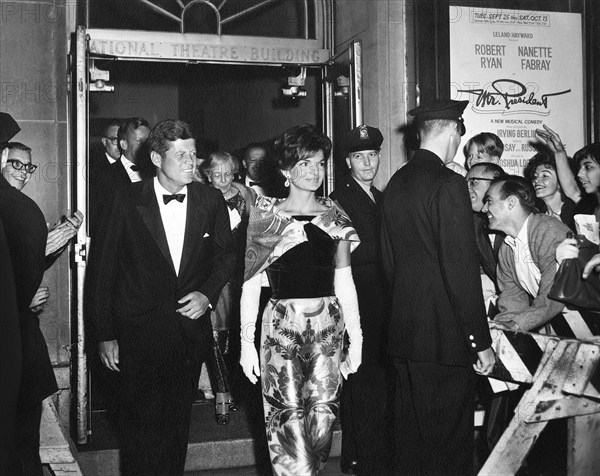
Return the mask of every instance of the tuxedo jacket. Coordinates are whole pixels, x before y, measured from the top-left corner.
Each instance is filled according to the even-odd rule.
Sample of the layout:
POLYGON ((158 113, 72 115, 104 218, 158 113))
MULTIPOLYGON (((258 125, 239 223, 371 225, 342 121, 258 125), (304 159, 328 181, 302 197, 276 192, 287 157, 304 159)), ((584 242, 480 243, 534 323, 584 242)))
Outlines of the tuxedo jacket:
MULTIPOLYGON (((88 272, 94 274, 94 304, 91 317, 98 341, 145 338, 150 340, 170 336, 173 329, 181 329, 191 321, 175 311, 183 306, 176 301, 194 290, 206 295, 215 308, 220 291, 233 272, 235 256, 227 209, 220 191, 205 185, 193 182, 187 185, 187 213, 182 256, 178 276, 172 261, 154 189, 154 179, 148 179, 118 190, 106 226, 106 230, 90 262, 88 272)), ((199 319, 209 319, 209 312, 199 319)))
POLYGON ((475 358, 474 354, 489 347, 491 342, 483 300, 471 205, 465 180, 445 166, 438 156, 421 148, 407 164, 394 174, 385 190, 382 211, 382 253, 384 269, 392 288, 392 307, 387 352, 393 356, 419 362, 433 362, 445 365, 469 365, 475 358))
POLYGON ((58 390, 44 337, 40 329, 38 316, 28 308, 41 283, 46 267, 45 253, 47 236, 47 226, 42 212, 33 200, 10 185, 4 178, 0 176, 0 218, 3 224, 13 268, 21 335, 22 359, 22 369, 19 399, 21 404, 40 402, 45 398, 58 390))
POLYGON ((89 184, 90 196, 90 236, 94 238, 105 229, 108 215, 112 209, 114 199, 118 190, 124 187, 128 187, 132 183, 120 159, 109 165, 105 156, 104 159, 106 165, 90 167, 90 180, 89 184))

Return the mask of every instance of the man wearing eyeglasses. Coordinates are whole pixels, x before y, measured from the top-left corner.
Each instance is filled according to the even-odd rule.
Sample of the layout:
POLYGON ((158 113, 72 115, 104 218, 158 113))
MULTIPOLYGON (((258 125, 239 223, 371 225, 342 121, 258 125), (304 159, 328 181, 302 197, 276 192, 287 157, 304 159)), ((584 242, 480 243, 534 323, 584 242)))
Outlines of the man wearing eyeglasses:
POLYGON ((499 165, 491 163, 481 163, 473 165, 466 177, 469 195, 474 216, 475 233, 479 256, 485 305, 490 316, 490 305, 495 303, 497 292, 496 266, 499 247, 503 240, 503 234, 497 232, 493 233, 487 228, 487 220, 481 212, 484 205, 484 197, 492 181, 505 175, 504 171, 499 165))
POLYGON ((31 176, 38 166, 31 163, 31 148, 21 143, 15 142, 8 142, 2 151, 6 156, 6 164, 2 168, 2 174, 9 184, 18 190, 22 190, 31 177, 31 176))
POLYGON ((118 133, 120 124, 120 120, 115 119, 110 121, 107 126, 104 132, 104 136, 102 138, 102 143, 104 147, 106 160, 109 165, 114 163, 120 158, 121 152, 119 148, 119 144, 118 133))
MULTIPOLYGON (((45 250, 48 231, 43 214, 35 202, 19 191, 31 176, 26 167, 31 164, 30 149, 19 143, 20 148, 14 146, 15 142, 10 144, 0 152, 2 176, 0 180, 0 218, 5 231, 10 259, 13 265, 21 338, 21 353, 22 362, 14 438, 2 463, 2 474, 42 474, 42 466, 39 454, 40 426, 43 400, 58 390, 44 337, 39 327, 39 321, 30 304, 40 286, 46 266, 45 250)), ((3 326, 3 331, 8 336, 12 329, 3 326)), ((18 365, 17 357, 12 365, 18 365)), ((2 311, 3 317, 6 310, 3 306, 2 311)), ((9 286, 3 281, 2 286, 9 286)))

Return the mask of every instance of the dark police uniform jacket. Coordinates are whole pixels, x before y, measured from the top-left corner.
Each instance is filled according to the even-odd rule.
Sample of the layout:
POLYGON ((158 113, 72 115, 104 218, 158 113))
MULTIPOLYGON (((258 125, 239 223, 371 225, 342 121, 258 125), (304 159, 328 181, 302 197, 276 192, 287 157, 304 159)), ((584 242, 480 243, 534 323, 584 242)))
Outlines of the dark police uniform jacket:
POLYGON ((382 213, 382 255, 385 272, 392 287, 392 307, 387 351, 391 356, 421 362, 433 362, 445 365, 467 366, 476 360, 475 354, 489 347, 491 342, 483 301, 472 212, 465 179, 444 166, 439 156, 420 148, 411 160, 391 178, 384 195, 382 213))
POLYGON ((349 174, 341 181, 340 185, 331 193, 330 198, 338 202, 349 216, 361 242, 351 256, 352 273, 357 290, 363 334, 363 363, 378 361, 381 352, 382 334, 386 316, 386 310, 385 281, 381 267, 380 252, 380 230, 381 226, 380 209, 383 194, 373 186, 371 190, 375 198, 375 203, 364 190, 349 174))

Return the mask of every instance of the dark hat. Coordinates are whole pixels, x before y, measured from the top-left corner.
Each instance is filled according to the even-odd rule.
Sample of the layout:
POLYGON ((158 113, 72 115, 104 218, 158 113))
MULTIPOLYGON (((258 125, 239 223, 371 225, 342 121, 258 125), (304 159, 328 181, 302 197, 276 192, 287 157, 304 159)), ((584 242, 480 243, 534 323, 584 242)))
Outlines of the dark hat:
POLYGON ((423 122, 423 121, 440 119, 453 120, 457 121, 462 127, 461 135, 465 134, 466 130, 462 116, 462 113, 470 101, 465 100, 461 101, 451 100, 440 100, 424 105, 422 105, 409 111, 409 114, 415 117, 415 122, 423 122))
POLYGON ((8 142, 21 130, 17 123, 9 114, 0 112, 0 143, 8 142))
POLYGON ((346 136, 344 144, 345 150, 347 154, 353 152, 364 150, 380 150, 383 141, 383 137, 379 129, 365 125, 361 125, 351 130, 346 136))

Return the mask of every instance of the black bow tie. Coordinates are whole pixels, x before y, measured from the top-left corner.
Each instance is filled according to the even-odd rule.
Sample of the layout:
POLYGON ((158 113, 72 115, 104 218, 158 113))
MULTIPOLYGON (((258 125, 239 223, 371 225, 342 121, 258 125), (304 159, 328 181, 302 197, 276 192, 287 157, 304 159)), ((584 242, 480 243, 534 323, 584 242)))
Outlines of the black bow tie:
POLYGON ((135 172, 138 172, 140 170, 138 166, 134 164, 130 166, 130 169, 135 172))
POLYGON ((249 187, 258 186, 262 186, 262 182, 257 182, 249 181, 249 187))
POLYGON ((172 201, 172 200, 176 200, 182 204, 185 197, 185 194, 181 193, 177 193, 179 194, 174 194, 168 195, 164 194, 163 196, 163 200, 165 205, 172 201))

